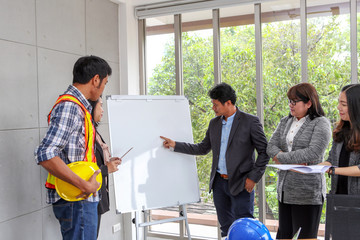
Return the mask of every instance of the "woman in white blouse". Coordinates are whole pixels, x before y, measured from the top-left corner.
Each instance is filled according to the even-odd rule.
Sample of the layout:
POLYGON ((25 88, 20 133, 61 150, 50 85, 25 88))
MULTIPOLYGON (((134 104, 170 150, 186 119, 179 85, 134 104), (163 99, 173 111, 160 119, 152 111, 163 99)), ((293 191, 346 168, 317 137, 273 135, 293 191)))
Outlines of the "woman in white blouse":
MULTIPOLYGON (((320 104, 317 92, 313 85, 306 83, 300 83, 290 88, 287 94, 289 101, 290 115, 282 118, 270 140, 267 149, 268 155, 273 158, 275 164, 291 164, 316 165, 323 161, 325 151, 329 143, 331 136, 331 129, 329 121, 324 116, 324 112, 320 104)), ((322 208, 326 192, 326 186, 324 174, 319 173, 313 174, 304 174, 292 171, 288 171, 278 170, 277 194, 279 207, 279 226, 276 239, 290 239, 301 226, 301 230, 299 238, 304 239, 317 237, 318 228, 321 216, 322 208)))

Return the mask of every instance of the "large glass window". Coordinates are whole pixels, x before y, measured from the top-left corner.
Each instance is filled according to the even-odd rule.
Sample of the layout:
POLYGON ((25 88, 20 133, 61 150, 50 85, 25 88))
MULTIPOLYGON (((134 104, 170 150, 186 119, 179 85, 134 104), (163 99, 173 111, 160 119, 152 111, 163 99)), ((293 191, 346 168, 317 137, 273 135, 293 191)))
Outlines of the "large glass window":
MULTIPOLYGON (((264 112, 264 127, 267 138, 270 139, 281 118, 287 116, 289 112, 287 97, 287 92, 290 87, 301 81, 301 55, 300 48, 301 44, 300 37, 300 1, 273 1, 261 4, 262 14, 263 57, 263 72, 264 112)), ((265 176, 266 186, 265 186, 267 214, 267 219, 277 219, 278 215, 278 209, 276 195, 276 184, 277 174, 275 169, 271 168, 267 168, 265 176)))
MULTIPOLYGON (((290 87, 302 81, 301 70, 301 37, 300 0, 272 0, 261 3, 262 53, 263 64, 262 69, 264 101, 264 128, 266 136, 269 140, 281 119, 289 114, 287 92, 290 87)), ((338 118, 336 106, 339 92, 341 87, 351 82, 350 33, 350 0, 307 0, 307 65, 308 81, 315 86, 319 94, 321 103, 333 126, 338 118)), ((209 89, 214 85, 214 66, 212 16, 212 10, 182 14, 182 50, 184 95, 189 99, 192 119, 194 142, 200 142, 205 135, 210 119, 214 117, 211 107, 211 102, 207 94, 209 89)), ((256 91, 255 33, 254 18, 254 4, 220 8, 220 50, 221 66, 221 80, 233 86, 238 96, 237 106, 243 111, 256 115, 257 104, 256 91)), ((147 19, 146 38, 147 50, 146 55, 148 94, 175 94, 175 60, 173 16, 162 17, 147 19)), ((199 206, 191 205, 190 214, 195 213, 215 215, 211 195, 207 194, 210 169, 212 164, 211 155, 197 157, 198 172, 204 210, 199 210, 199 206)), ((276 189, 277 171, 267 167, 265 175, 265 187, 267 214, 266 218, 276 220, 278 216, 278 202, 276 198, 276 189)), ((207 233, 201 237, 215 238, 216 231, 203 230, 207 233)), ((360 32, 360 17, 358 13, 358 36, 360 32)), ((358 12, 360 12, 360 0, 357 0, 358 12)), ((360 37, 358 37, 358 50, 360 48, 360 37)))
POLYGON ((146 38, 146 70, 147 94, 152 95, 175 95, 176 91, 175 60, 174 37, 174 15, 166 16, 146 19, 146 32, 145 30, 146 38))
MULTIPOLYGON (((307 34, 308 56, 308 81, 314 85, 318 92, 321 104, 325 112, 333 127, 338 119, 338 112, 337 108, 338 100, 338 96, 341 88, 345 85, 350 83, 351 79, 351 66, 350 43, 350 27, 349 0, 307 0, 307 34)), ((325 217, 326 207, 323 207, 323 211, 321 223, 325 223, 325 217)), ((330 144, 325 155, 326 160, 331 146, 330 144)), ((330 190, 330 180, 327 181, 328 190, 330 190)))
POLYGON ((251 114, 256 115, 256 70, 255 47, 254 7, 253 5, 243 5, 229 8, 224 8, 220 10, 220 25, 221 29, 220 33, 221 65, 221 71, 222 81, 231 85, 237 92, 237 105, 241 110, 251 114))
POLYGON ((339 91, 345 85, 350 83, 351 79, 350 33, 350 27, 349 0, 307 0, 307 22, 308 60, 308 81, 315 86, 319 94, 322 106, 332 124, 336 123, 338 116, 338 112, 336 108, 339 91))
MULTIPOLYGON (((176 89, 175 58, 175 47, 174 24, 174 15, 164 16, 146 19, 145 37, 146 51, 146 72, 147 94, 150 95, 176 95, 176 89)), ((165 223, 167 224, 149 226, 149 231, 154 234, 179 234, 179 224, 173 223, 165 223)), ((173 208, 175 209, 168 209, 154 210, 150 211, 150 219, 154 221, 160 219, 173 217, 173 214, 168 210, 180 210, 173 208)))
MULTIPOLYGON (((210 119, 214 116, 211 101, 207 94, 209 89, 214 85, 213 64, 213 44, 212 11, 211 10, 181 14, 182 24, 182 52, 184 96, 189 100, 194 142, 201 142, 205 135, 210 119)), ((175 95, 175 55, 173 25, 165 24, 167 25, 148 27, 146 33, 147 63, 148 85, 148 94, 163 95, 175 95)), ((196 220, 198 224, 208 225, 207 231, 198 231, 199 227, 194 228, 190 223, 190 230, 193 236, 199 236, 203 238, 217 238, 217 226, 216 215, 211 196, 208 192, 208 184, 212 161, 211 154, 204 156, 197 156, 197 164, 200 188, 202 200, 200 204, 192 204, 188 206, 188 216, 196 220), (204 220, 204 215, 208 215, 207 219, 204 220)), ((171 234, 179 234, 179 228, 177 223, 167 223, 160 226, 151 226, 151 231, 164 232, 171 234)), ((151 216, 154 221, 159 218, 172 216, 180 210, 175 207, 159 210, 153 210, 151 216)), ((156 21, 152 19, 151 23, 156 21)))
MULTIPOLYGON (((242 111, 255 115, 257 114, 256 97, 256 66, 255 43, 254 7, 254 5, 241 5, 243 6, 238 6, 220 9, 220 38, 221 60, 221 71, 222 81, 231 85, 235 90, 237 94, 237 107, 242 111)), ((254 213, 255 217, 259 217, 258 204, 258 190, 256 187, 255 192, 255 204, 254 213)))
MULTIPOLYGON (((210 119, 214 117, 211 100, 208 96, 208 91, 214 84, 213 48, 212 10, 201 11, 182 14, 182 44, 183 68, 184 95, 189 100, 191 117, 194 142, 199 144, 205 136, 210 119)), ((193 204, 188 207, 188 213, 194 217, 199 219, 199 223, 205 225, 209 225, 208 230, 200 232, 196 230, 199 226, 194 226, 190 223, 190 231, 194 237, 198 236, 208 238, 213 238, 217 236, 217 228, 216 224, 208 224, 210 219, 216 219, 215 211, 213 205, 211 196, 208 192, 208 186, 212 160, 212 155, 208 154, 204 156, 196 156, 199 182, 202 201, 197 204, 193 204)))
MULTIPOLYGON (((213 64, 213 41, 212 18, 212 10, 182 14, 182 42, 184 94, 189 101, 190 107, 193 130, 194 142, 201 142, 205 135, 210 120, 213 116, 211 101, 207 94, 209 89, 214 85, 213 64)), ((212 160, 210 155, 204 156, 197 156, 197 163, 200 186, 204 200, 209 200, 208 189, 208 183, 212 160)))

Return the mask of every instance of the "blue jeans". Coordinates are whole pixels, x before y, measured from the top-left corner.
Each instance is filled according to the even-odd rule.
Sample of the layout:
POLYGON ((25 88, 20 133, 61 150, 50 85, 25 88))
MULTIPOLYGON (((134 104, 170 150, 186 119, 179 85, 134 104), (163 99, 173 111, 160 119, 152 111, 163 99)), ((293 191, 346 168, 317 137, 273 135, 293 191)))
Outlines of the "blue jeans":
POLYGON ((213 195, 214 203, 217 213, 218 220, 220 225, 221 233, 221 237, 227 236, 229 228, 234 221, 240 218, 247 217, 253 218, 254 206, 254 190, 250 193, 244 190, 234 197, 230 192, 228 185, 228 181, 220 177, 219 174, 216 174, 213 185, 213 195))
POLYGON ((62 199, 57 202, 53 204, 53 211, 60 224, 63 240, 97 240, 97 220, 98 222, 97 213, 97 208, 98 202, 79 201, 75 202, 69 202, 62 199))

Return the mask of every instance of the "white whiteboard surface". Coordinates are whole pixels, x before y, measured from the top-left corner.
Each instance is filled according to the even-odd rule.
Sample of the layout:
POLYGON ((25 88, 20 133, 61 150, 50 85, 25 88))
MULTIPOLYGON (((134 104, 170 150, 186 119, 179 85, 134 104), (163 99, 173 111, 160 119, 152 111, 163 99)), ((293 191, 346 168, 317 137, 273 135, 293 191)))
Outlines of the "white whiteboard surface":
POLYGON ((189 106, 187 99, 181 96, 131 96, 113 95, 107 97, 107 103, 111 149, 112 155, 120 157, 129 149, 134 147, 123 159, 118 171, 113 174, 117 214, 120 213, 166 207, 192 203, 200 201, 200 197, 198 180, 195 156, 177 153, 164 148, 160 136, 164 136, 176 140, 193 143, 189 106))

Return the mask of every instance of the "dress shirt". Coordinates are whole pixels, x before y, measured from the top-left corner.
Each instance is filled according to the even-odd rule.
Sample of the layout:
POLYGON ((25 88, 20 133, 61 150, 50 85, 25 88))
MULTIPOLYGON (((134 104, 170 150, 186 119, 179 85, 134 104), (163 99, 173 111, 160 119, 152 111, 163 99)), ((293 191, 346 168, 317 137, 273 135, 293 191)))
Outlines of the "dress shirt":
POLYGON ((227 118, 227 122, 224 118, 223 116, 222 120, 222 124, 221 141, 220 151, 218 167, 217 172, 219 172, 221 174, 227 174, 226 162, 226 158, 225 156, 226 154, 229 137, 232 125, 234 119, 235 113, 233 115, 227 118))
POLYGON ((288 148, 289 153, 292 149, 293 144, 293 140, 295 136, 303 124, 306 120, 306 118, 305 116, 299 120, 295 117, 293 117, 293 121, 286 138, 286 139, 287 144, 288 148))
MULTIPOLYGON (((86 147, 85 144, 85 124, 84 113, 81 107, 75 103, 68 101, 58 103, 51 113, 50 123, 46 134, 39 146, 35 150, 35 159, 38 164, 44 161, 49 160, 57 156, 61 158, 66 164, 84 160, 86 147)), ((79 90, 75 86, 70 85, 65 93, 74 96, 91 112, 92 108, 90 104, 79 90)), ((55 189, 47 189, 47 203, 51 204, 57 202, 60 198, 55 189)), ((93 195, 86 199, 87 201, 94 202, 99 201, 99 194, 95 197, 93 195)))

